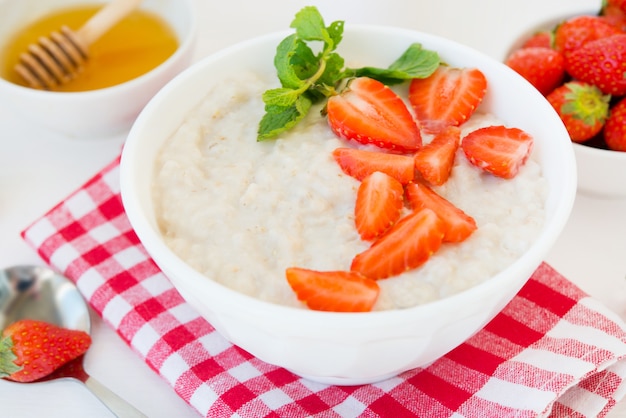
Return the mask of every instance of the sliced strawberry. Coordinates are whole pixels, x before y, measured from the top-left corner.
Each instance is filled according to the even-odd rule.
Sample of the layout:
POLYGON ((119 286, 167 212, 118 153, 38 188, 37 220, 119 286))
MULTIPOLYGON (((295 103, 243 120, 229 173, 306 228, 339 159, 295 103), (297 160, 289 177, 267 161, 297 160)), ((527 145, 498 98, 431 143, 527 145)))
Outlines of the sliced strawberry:
POLYGON ((409 91, 409 100, 414 110, 421 127, 427 132, 435 134, 447 126, 459 126, 472 116, 475 110, 481 102, 486 92, 487 86, 487 81, 484 75, 480 70, 473 68, 457 68, 445 66, 441 66, 430 76, 423 79, 413 79, 410 84, 409 91))
POLYGON ((358 189, 355 208, 355 225, 362 239, 367 240, 373 239, 384 232, 399 219, 404 205, 403 188, 402 184, 392 177, 384 173, 377 171, 365 178, 358 189))
POLYGON ((431 142, 423 146, 414 156, 415 170, 424 180, 433 185, 441 185, 445 183, 449 177, 454 163, 455 155, 460 143, 460 137, 461 133, 460 128, 453 126, 445 128, 432 139, 431 142))
POLYGON ((425 208, 408 215, 395 224, 389 231, 373 243, 371 247, 363 252, 356 255, 351 264, 351 270, 362 274, 373 279, 384 279, 418 267, 424 263, 440 248, 444 234, 444 224, 434 211, 425 208))
POLYGON ((366 312, 371 310, 378 297, 379 287, 375 281, 355 272, 339 271, 331 271, 323 272, 296 267, 286 268, 286 279, 299 300, 303 301, 310 309, 324 311, 347 312, 366 312))
POLYGON ((401 152, 411 152, 420 148, 422 144, 421 134, 409 110, 402 99, 387 86, 376 80, 366 77, 359 77, 351 81, 348 87, 342 94, 328 98, 326 110, 330 127, 337 136, 349 140, 353 140, 365 144, 373 144, 382 148, 394 150, 401 152))
POLYGON ((362 150, 351 148, 338 148, 333 152, 333 156, 341 168, 346 174, 355 178, 361 181, 366 177, 376 171, 383 172, 394 178, 403 184, 406 184, 414 179, 414 162, 412 157, 404 155, 362 150))
POLYGON ((445 225, 444 242, 462 242, 474 232, 477 228, 475 220, 455 205, 424 184, 414 183, 409 183, 406 187, 406 194, 410 207, 415 211, 425 208, 431 209, 441 218, 445 225))
POLYGON ((528 158, 532 150, 534 143, 532 136, 518 128, 509 128, 502 126, 490 126, 475 130, 463 138, 461 146, 468 160, 474 165, 496 176, 508 179, 513 178, 528 158))

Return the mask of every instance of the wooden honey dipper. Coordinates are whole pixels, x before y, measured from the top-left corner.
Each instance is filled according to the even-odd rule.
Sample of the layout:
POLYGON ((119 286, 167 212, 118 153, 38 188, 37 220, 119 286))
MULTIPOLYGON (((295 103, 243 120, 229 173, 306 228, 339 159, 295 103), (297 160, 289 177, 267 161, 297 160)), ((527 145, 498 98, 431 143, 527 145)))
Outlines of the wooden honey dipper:
POLYGON ((68 82, 77 76, 89 56, 88 51, 90 46, 113 26, 135 9, 142 0, 112 0, 101 9, 80 28, 75 32, 66 26, 62 27, 59 32, 54 32, 48 37, 41 37, 37 43, 29 45, 28 51, 21 54, 19 63, 15 65, 15 70, 30 87, 38 89, 50 89, 68 82))

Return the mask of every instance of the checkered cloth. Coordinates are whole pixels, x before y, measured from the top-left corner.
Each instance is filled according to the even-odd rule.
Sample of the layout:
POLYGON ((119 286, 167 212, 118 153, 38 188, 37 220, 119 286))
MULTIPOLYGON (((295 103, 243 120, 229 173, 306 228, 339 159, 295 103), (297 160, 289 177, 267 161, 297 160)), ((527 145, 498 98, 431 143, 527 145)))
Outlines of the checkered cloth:
POLYGON ((626 326, 616 315, 585 294, 546 264, 541 265, 513 301, 480 332, 426 368, 415 369, 376 384, 346 387, 326 385, 309 381, 280 368, 263 362, 227 341, 185 302, 144 250, 126 218, 119 194, 119 162, 118 158, 82 187, 26 229, 21 235, 46 262, 72 279, 93 308, 149 366, 171 385, 177 394, 205 417, 337 416, 518 417, 555 416, 589 417, 604 416, 626 393, 626 326))

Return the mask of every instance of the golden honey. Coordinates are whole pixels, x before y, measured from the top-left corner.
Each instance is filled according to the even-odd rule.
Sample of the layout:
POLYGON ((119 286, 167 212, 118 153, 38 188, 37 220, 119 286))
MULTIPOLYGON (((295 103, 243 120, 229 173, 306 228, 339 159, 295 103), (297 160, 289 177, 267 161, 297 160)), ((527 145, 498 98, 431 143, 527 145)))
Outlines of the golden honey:
MULTIPOLYGON (((155 68, 174 53, 178 46, 178 40, 174 31, 163 19, 151 12, 138 9, 118 23, 89 47, 89 57, 82 72, 75 79, 64 85, 53 89, 57 91, 75 92, 99 89, 119 84, 137 77, 155 68)), ((49 36, 51 32, 58 31, 64 24, 75 31, 100 9, 101 5, 84 5, 63 9, 47 15, 23 28, 15 34, 0 53, 0 76, 13 83, 26 86, 14 69, 19 59, 19 55, 27 50, 28 46, 43 36, 49 36)))

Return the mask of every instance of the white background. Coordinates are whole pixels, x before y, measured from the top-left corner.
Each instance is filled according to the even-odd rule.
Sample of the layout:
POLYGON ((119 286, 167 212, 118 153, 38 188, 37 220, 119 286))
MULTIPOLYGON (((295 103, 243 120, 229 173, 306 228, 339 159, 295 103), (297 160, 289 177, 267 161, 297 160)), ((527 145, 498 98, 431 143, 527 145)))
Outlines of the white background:
MULTIPOLYGON (((566 14, 599 9, 600 0, 462 0, 411 0, 318 0, 213 1, 195 0, 200 23, 196 59, 249 37, 287 28, 294 14, 304 5, 317 5, 326 21, 343 20, 349 23, 369 23, 400 26, 444 36, 466 44, 499 59, 503 57, 513 41, 535 23, 566 14)), ((68 138, 32 126, 27 117, 15 115, 0 96, 0 268, 17 264, 42 263, 34 251, 21 240, 19 232, 78 187, 119 154, 125 135, 102 139, 68 138)), ((590 294, 601 300, 626 319, 626 200, 608 200, 579 195, 571 218, 562 236, 547 259, 551 265, 590 294)), ((93 376, 126 398, 150 417, 197 417, 197 413, 178 397, 170 387, 141 361, 111 329, 94 316, 93 336, 94 342, 87 356, 86 368, 93 376)), ((15 418, 43 415, 50 417, 112 417, 110 413, 82 386, 67 381, 37 385, 22 385, 0 380, 0 416, 15 418)), ((626 418, 626 406, 623 401, 609 416, 626 418)))

